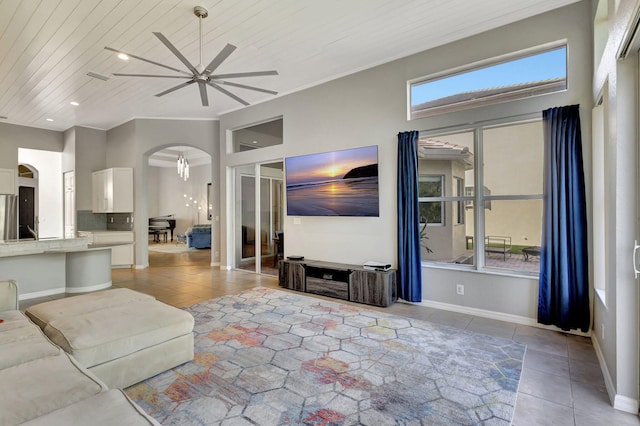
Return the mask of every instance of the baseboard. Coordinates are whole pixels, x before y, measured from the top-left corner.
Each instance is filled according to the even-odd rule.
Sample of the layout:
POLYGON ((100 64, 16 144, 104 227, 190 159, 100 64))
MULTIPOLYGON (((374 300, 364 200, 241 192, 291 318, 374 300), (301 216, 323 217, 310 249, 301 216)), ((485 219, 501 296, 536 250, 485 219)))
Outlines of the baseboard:
POLYGON ((211 262, 210 266, 214 267, 218 266, 218 267, 220 266, 220 262, 211 262))
POLYGON ((144 269, 148 268, 148 265, 144 265, 136 264, 134 265, 134 269, 144 269))
POLYGON ((26 300, 43 297, 64 293, 68 290, 64 287, 60 288, 59 288, 42 291, 37 292, 27 293, 19 295, 19 300, 26 300))
POLYGON ((90 286, 82 287, 67 287, 66 289, 66 293, 83 293, 95 291, 104 289, 108 288, 112 286, 112 281, 110 280, 107 282, 90 286))
POLYGON ((411 304, 424 306, 432 308, 460 313, 487 318, 525 325, 534 326, 537 324, 536 319, 515 315, 469 307, 427 300, 422 299, 422 302, 411 304))
MULTIPOLYGON (((586 333, 577 330, 567 331, 563 330, 555 326, 549 326, 538 323, 536 319, 522 316, 464 306, 433 301, 423 299, 422 302, 416 303, 410 303, 416 305, 424 306, 436 309, 444 310, 481 317, 519 324, 555 331, 587 337, 592 336, 590 331, 586 333)), ((408 304, 408 302, 401 301, 408 304)))
POLYGON ((624 396, 616 394, 616 390, 611 376, 609 372, 597 337, 594 335, 592 339, 593 344, 603 376, 606 388, 609 398, 612 403, 613 408, 622 411, 637 415, 640 410, 640 405, 638 400, 624 396))
POLYGON ((596 336, 594 335, 591 340, 602 372, 605 384, 606 389, 609 397, 610 402, 615 401, 616 393, 612 378, 607 368, 603 353, 598 340, 596 336))
POLYGON ((639 407, 638 400, 623 396, 619 395, 616 395, 614 401, 613 408, 622 411, 637 415, 638 415, 639 407))

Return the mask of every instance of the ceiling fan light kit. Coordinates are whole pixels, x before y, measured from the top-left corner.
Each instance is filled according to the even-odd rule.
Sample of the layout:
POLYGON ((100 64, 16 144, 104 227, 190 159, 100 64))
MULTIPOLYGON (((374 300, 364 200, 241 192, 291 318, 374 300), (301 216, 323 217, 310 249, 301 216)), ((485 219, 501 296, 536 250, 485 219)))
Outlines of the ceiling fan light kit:
POLYGON ((222 79, 279 75, 276 70, 218 74, 212 74, 231 54, 237 47, 228 43, 206 67, 202 64, 203 52, 202 20, 208 16, 208 10, 202 6, 195 6, 194 11, 195 16, 199 18, 199 46, 200 60, 198 64, 194 66, 186 58, 161 32, 152 32, 187 68, 189 72, 163 64, 117 49, 106 46, 104 49, 115 52, 121 59, 122 55, 149 63, 179 73, 179 75, 134 74, 126 73, 113 73, 114 76, 127 77, 162 78, 173 78, 186 80, 185 82, 156 94, 155 97, 160 97, 196 83, 198 84, 202 106, 209 106, 207 86, 211 87, 242 104, 246 106, 248 102, 220 86, 225 85, 275 95, 277 91, 226 81, 222 79))

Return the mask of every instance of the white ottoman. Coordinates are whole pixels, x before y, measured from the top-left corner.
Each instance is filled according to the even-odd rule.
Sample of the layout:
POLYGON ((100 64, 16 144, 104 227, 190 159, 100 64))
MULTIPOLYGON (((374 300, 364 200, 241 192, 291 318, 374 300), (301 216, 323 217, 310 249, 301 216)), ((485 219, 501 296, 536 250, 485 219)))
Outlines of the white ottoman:
POLYGON ((47 336, 111 388, 124 388, 193 359, 194 351, 193 329, 195 320, 189 313, 157 301, 153 297, 127 289, 115 289, 38 304, 28 308, 25 313, 35 322, 40 325, 47 336))

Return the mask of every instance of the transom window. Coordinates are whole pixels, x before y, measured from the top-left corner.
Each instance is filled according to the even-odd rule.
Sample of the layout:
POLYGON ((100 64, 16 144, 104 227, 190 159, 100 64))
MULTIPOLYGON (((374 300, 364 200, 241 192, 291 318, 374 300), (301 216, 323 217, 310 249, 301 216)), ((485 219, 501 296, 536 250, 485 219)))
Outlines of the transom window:
POLYGON ((533 275, 539 271, 542 212, 543 172, 543 135, 541 119, 531 122, 503 125, 496 127, 480 127, 459 133, 429 136, 421 135, 418 142, 419 201, 421 215, 439 224, 437 227, 425 227, 421 218, 422 260, 442 264, 468 265, 476 269, 492 268, 533 275))
POLYGON ((410 83, 409 117, 413 119, 502 102, 566 90, 567 86, 567 48, 565 44, 549 48, 517 53, 489 61, 461 70, 456 70, 410 83))

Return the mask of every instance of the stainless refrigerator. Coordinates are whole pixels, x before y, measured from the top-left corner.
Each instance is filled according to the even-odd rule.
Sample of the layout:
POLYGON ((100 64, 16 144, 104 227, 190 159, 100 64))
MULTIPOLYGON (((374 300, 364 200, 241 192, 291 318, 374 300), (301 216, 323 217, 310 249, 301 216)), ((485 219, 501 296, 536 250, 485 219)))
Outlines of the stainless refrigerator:
POLYGON ((0 195, 0 241, 17 239, 18 223, 18 196, 14 195, 0 195))

